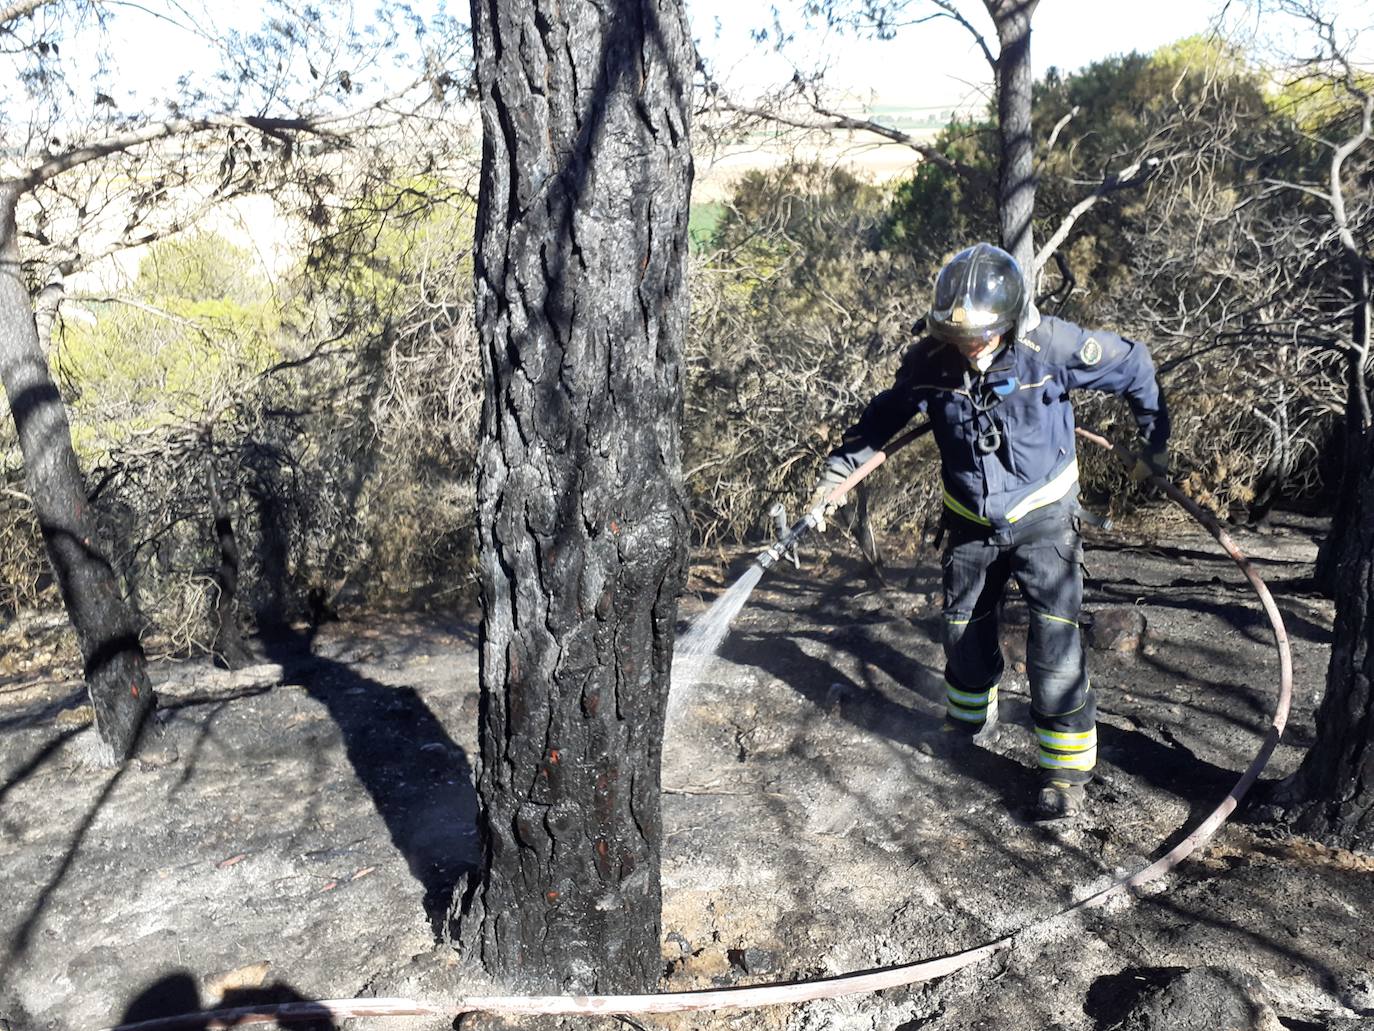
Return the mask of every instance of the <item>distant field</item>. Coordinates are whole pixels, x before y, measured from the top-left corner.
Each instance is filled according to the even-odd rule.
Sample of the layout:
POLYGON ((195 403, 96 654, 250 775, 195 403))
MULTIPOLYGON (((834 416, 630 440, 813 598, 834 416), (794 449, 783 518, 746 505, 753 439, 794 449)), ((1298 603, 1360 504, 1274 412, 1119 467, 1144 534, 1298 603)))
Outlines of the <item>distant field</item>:
MULTIPOLYGON (((751 134, 742 141, 716 152, 697 155, 693 195, 694 205, 717 202, 727 197, 735 181, 746 172, 776 167, 793 158, 818 160, 843 167, 875 182, 884 182, 909 175, 921 159, 912 149, 866 132, 856 131, 811 133, 805 140, 781 139, 774 134, 762 132, 751 134)), ((901 118, 888 119, 879 111, 872 111, 871 115, 920 140, 928 140, 936 136, 937 128, 909 124, 901 118)), ((909 109, 896 112, 910 118, 909 109)))
POLYGON ((691 206, 689 218, 689 246, 694 251, 704 249, 725 211, 725 204, 718 202, 694 202, 691 206))

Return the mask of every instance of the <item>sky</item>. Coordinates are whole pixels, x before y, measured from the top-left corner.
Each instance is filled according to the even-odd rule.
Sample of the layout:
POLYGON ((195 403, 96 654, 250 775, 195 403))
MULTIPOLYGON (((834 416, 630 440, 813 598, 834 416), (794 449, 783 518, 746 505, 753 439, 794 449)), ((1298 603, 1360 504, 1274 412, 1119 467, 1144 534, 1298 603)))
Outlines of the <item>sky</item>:
MULTIPOLYGON (((949 106, 988 88, 990 68, 968 30, 944 18, 903 30, 892 40, 861 40, 844 36, 797 33, 794 61, 798 68, 814 67, 819 60, 828 64, 827 82, 858 96, 870 94, 880 103, 949 106)), ((1221 4, 1215 0, 1153 0, 1149 3, 1131 3, 1120 0, 1042 0, 1033 20, 1032 61, 1038 77, 1051 66, 1070 71, 1098 59, 1135 50, 1148 51, 1192 34, 1207 32, 1221 4)), ((742 93, 790 79, 793 63, 750 42, 750 31, 770 25, 769 3, 751 0, 686 0, 694 35, 716 64, 721 77, 742 93)), ((960 5, 995 50, 997 38, 980 2, 970 0, 960 5)))
MULTIPOLYGON (((747 100, 759 90, 788 83, 794 67, 808 72, 825 63, 827 84, 851 98, 842 106, 851 111, 869 104, 941 110, 987 102, 991 71, 968 31, 946 18, 904 29, 892 40, 867 40, 844 34, 804 31, 795 18, 796 43, 783 54, 754 40, 754 31, 771 26, 773 6, 795 11, 800 0, 684 0, 694 37, 717 77, 736 99, 747 100)), ((272 0, 118 0, 106 8, 113 13, 107 44, 121 66, 116 74, 86 86, 80 76, 70 77, 77 93, 105 89, 116 95, 117 111, 163 113, 159 98, 175 95, 177 74, 189 68, 207 77, 219 66, 213 50, 170 21, 183 16, 207 26, 214 35, 231 28, 249 33, 261 24, 272 0)), ((1052 66, 1068 72, 1099 59, 1136 50, 1148 51, 1187 36, 1210 31, 1220 10, 1251 11, 1257 0, 1041 0, 1034 19, 1032 62, 1037 76, 1052 66)), ((1374 67, 1374 0, 1325 0, 1354 26, 1365 28, 1362 58, 1374 67)), ((23 117, 22 104, 5 105, 4 98, 22 98, 0 61, 0 139, 3 143, 6 118, 23 117)), ((704 198, 711 174, 727 185, 735 154, 712 154, 712 167, 698 166, 698 190, 704 198)), ((447 11, 462 19, 468 15, 468 0, 409 0, 424 18, 447 11)), ((980 32, 996 41, 981 0, 955 0, 980 32)), ((1303 45, 1279 19, 1268 18, 1261 27, 1293 49, 1303 45)), ((84 46, 93 53, 97 34, 79 32, 65 37, 67 59, 84 46)), ((344 0, 323 0, 319 7, 328 21, 351 16, 344 0)), ((377 0, 353 0, 353 23, 365 26, 377 0)), ((412 77, 410 65, 386 74, 386 80, 412 77)), ((931 9, 927 0, 910 0, 910 9, 931 9)), ((894 158, 898 166, 916 159, 905 151, 894 158)), ((359 97, 338 95, 339 103, 353 106, 359 97)), ((349 67, 350 56, 341 52, 338 67, 349 67)), ((875 167, 872 174, 885 176, 893 170, 875 167)), ((333 82, 336 75, 326 73, 320 81, 333 82)))
MULTIPOLYGON (((988 87, 991 72, 968 31, 946 18, 904 29, 892 40, 862 40, 850 35, 805 31, 795 16, 789 24, 798 39, 785 56, 753 41, 752 31, 771 26, 773 6, 795 11, 799 0, 685 0, 693 34, 721 81, 742 98, 790 80, 794 66, 808 71, 823 63, 828 68, 827 83, 860 99, 892 104, 943 107, 976 100, 988 87)), ((1098 59, 1135 50, 1148 51, 1189 35, 1208 32, 1223 8, 1234 23, 1256 0, 1159 0, 1042 0, 1035 15, 1032 58, 1037 77, 1052 65, 1068 72, 1098 59)), ((198 57, 196 42, 164 21, 141 13, 162 8, 157 2, 119 4, 113 30, 128 37, 131 45, 123 53, 176 55, 173 60, 139 61, 121 69, 120 89, 145 97, 163 93, 187 65, 214 63, 208 51, 198 57)), ((266 0, 176 0, 175 7, 226 28, 252 29, 262 21, 266 0)), ((1327 6, 1354 25, 1365 25, 1366 56, 1374 52, 1374 0, 1327 0, 1327 6)), ((417 13, 426 16, 445 11, 465 20, 467 0, 410 0, 417 13)), ((958 0, 959 7, 995 47, 995 35, 980 0, 958 0)), ((365 23, 371 0, 354 0, 354 22, 365 23)), ((911 11, 934 9, 922 0, 910 0, 911 11)), ((347 9, 337 0, 324 7, 333 12, 347 9)), ((1279 19, 1264 22, 1272 31, 1281 28, 1279 19)))

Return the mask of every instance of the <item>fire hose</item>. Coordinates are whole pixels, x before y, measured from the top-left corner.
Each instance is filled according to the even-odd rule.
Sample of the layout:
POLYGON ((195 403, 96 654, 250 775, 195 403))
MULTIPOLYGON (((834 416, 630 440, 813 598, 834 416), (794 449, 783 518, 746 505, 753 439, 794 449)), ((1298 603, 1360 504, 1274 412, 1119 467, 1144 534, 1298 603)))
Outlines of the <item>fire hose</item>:
MULTIPOLYGON (((1207 529, 1250 582, 1270 622, 1279 659, 1279 691, 1272 718, 1256 756, 1216 807, 1164 855, 1114 882, 1004 936, 957 953, 906 964, 803 981, 697 991, 632 995, 536 996, 468 996, 438 1006, 400 998, 328 1000, 239 1007, 124 1024, 107 1031, 177 1031, 189 1028, 224 1028, 255 1023, 374 1017, 426 1016, 455 1018, 467 1013, 496 1012, 514 1015, 645 1015, 794 1004, 890 989, 945 976, 1011 948, 1023 936, 1067 915, 1095 908, 1162 876, 1207 842, 1220 828, 1258 778, 1280 740, 1290 708, 1292 687, 1291 651, 1281 615, 1266 585, 1214 516, 1158 474, 1148 480, 1207 529)), ((757 560, 765 569, 783 556, 820 518, 826 505, 845 494, 889 457, 930 429, 929 422, 904 434, 853 471, 757 560)), ((1136 458, 1103 437, 1080 428, 1077 435, 1112 452, 1129 469, 1136 458)))

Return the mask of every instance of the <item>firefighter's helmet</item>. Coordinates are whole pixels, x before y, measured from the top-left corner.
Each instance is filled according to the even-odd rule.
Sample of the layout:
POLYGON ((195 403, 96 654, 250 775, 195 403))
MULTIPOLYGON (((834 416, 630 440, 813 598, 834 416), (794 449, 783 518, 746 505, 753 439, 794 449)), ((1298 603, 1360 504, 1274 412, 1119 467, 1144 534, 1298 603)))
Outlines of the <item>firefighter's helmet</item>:
POLYGON ((1016 329, 1026 308, 1026 290, 1025 279, 1017 262, 1010 254, 990 244, 980 242, 958 253, 946 264, 937 277, 932 308, 927 320, 928 329, 934 336, 948 340, 988 340, 1016 329))

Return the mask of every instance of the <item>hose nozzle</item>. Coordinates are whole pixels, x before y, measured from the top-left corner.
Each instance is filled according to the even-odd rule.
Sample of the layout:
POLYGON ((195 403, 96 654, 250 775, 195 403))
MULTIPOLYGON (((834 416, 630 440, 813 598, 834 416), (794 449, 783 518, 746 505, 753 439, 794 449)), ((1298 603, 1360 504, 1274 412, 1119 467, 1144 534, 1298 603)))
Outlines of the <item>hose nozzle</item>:
MULTIPOLYGON (((789 530, 785 506, 781 502, 777 502, 768 510, 768 515, 773 518, 777 536, 780 540, 787 537, 789 530)), ((794 568, 800 568, 799 557, 794 538, 793 544, 785 549, 785 553, 771 558, 764 568, 766 568, 784 556, 792 561, 794 568)))
POLYGON ((768 569, 783 557, 784 548, 780 542, 775 544, 757 557, 756 561, 764 570, 768 569))
MULTIPOLYGON (((768 569, 791 551, 798 539, 806 533, 818 527, 823 522, 826 502, 824 501, 807 513, 776 542, 755 560, 764 571, 768 569)), ((890 455, 930 430, 932 424, 928 421, 920 426, 907 432, 890 444, 887 451, 878 451, 850 473, 848 477, 831 492, 830 498, 839 497, 859 483, 890 455)), ((775 504, 768 513, 776 520, 780 531, 786 526, 785 512, 780 504, 775 504)))
MULTIPOLYGON (((795 545, 801 536, 816 526, 817 513, 813 509, 793 526, 776 542, 755 560, 765 571, 785 556, 791 556, 796 563, 795 545)), ((781 507, 775 505, 773 511, 781 507)))

